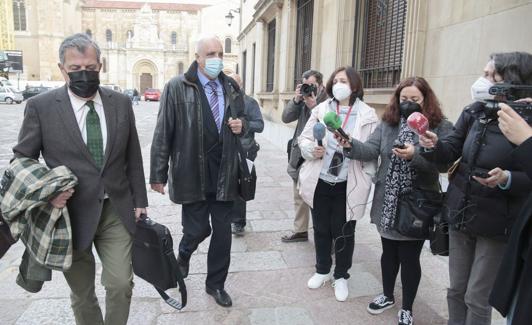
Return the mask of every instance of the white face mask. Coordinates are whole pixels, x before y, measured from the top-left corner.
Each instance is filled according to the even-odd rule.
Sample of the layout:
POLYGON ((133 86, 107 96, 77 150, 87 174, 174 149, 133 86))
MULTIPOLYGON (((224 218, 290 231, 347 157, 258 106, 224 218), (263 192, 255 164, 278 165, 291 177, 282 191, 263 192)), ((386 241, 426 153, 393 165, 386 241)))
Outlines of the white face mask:
POLYGON ((334 84, 332 89, 333 95, 336 100, 341 101, 348 98, 351 94, 352 92, 349 85, 348 85, 344 83, 336 82, 338 83, 334 84))
POLYGON ((493 87, 493 83, 491 81, 484 77, 480 77, 475 81, 471 87, 471 96, 474 101, 485 101, 489 99, 494 99, 493 95, 489 94, 489 90, 492 85, 493 87))

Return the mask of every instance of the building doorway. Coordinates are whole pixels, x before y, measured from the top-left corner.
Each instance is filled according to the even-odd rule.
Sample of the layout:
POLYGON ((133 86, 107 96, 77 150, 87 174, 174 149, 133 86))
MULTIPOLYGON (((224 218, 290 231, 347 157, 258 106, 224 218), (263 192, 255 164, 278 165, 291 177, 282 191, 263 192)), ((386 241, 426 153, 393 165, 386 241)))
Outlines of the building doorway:
POLYGON ((151 74, 147 73, 142 73, 140 76, 140 93, 144 93, 144 91, 148 88, 153 88, 153 78, 151 74))
POLYGON ((142 59, 133 64, 133 70, 132 77, 133 85, 132 83, 133 88, 137 89, 140 94, 143 95, 146 89, 151 88, 157 89, 159 80, 158 79, 158 70, 156 65, 151 60, 147 59, 142 59))

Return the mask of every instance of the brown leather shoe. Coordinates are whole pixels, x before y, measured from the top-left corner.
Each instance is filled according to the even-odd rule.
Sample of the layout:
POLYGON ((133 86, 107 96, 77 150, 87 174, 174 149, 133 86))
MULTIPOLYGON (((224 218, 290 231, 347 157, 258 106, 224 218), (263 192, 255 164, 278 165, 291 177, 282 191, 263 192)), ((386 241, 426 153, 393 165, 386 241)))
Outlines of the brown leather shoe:
POLYGON ((281 237, 282 242, 288 243, 293 242, 297 242, 308 241, 308 232, 294 232, 288 235, 285 235, 281 237))

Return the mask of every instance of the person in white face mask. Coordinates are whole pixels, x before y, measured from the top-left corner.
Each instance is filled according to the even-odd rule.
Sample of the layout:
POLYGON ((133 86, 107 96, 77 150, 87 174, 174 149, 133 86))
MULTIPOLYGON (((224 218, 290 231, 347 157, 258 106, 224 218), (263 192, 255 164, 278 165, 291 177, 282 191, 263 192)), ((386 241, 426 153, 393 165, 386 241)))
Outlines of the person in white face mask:
POLYGON ((231 220, 228 216, 235 200, 239 199, 238 186, 238 138, 247 132, 247 124, 245 117, 243 95, 237 82, 223 73, 223 49, 221 41, 216 36, 202 37, 198 42, 196 53, 196 59, 185 74, 173 78, 166 84, 160 103, 160 108, 151 149, 151 165, 150 184, 154 191, 164 194, 167 182, 170 200, 177 204, 182 204, 182 214, 183 236, 179 245, 178 266, 185 279, 188 274, 191 255, 202 241, 212 233, 207 259, 206 292, 215 298, 216 303, 224 307, 232 306, 231 298, 224 288, 230 263, 231 239, 231 220))
MULTIPOLYGON (((450 286, 447 295, 449 314, 448 325, 490 325, 492 310, 488 300, 502 257, 506 249, 508 237, 513 230, 513 225, 532 188, 532 182, 525 173, 521 162, 512 159, 513 146, 504 136, 500 129, 497 115, 486 109, 486 101, 494 98, 488 93, 491 85, 503 82, 518 85, 532 85, 532 55, 524 52, 494 53, 484 69, 484 75, 472 84, 471 91, 474 103, 467 106, 462 112, 452 133, 446 137, 440 137, 429 130, 425 136, 420 136, 420 146, 433 149, 424 155, 427 159, 440 163, 446 163, 461 159, 456 172, 450 182, 447 193, 447 201, 449 228, 449 264, 450 286)), ((504 315, 508 312, 517 288, 517 277, 509 271, 504 276, 509 278, 504 287, 492 301, 504 315)), ((515 302, 519 310, 530 309, 530 300, 515 302)), ((516 94, 518 98, 530 97, 529 93, 520 91, 516 94)), ((530 317, 523 322, 511 324, 530 324, 530 317)))
POLYGON ((332 279, 336 300, 345 301, 348 297, 348 272, 351 267, 354 248, 354 236, 356 221, 363 217, 371 186, 371 178, 376 169, 376 161, 361 163, 344 157, 343 149, 330 131, 324 131, 323 121, 326 114, 338 116, 342 129, 355 138, 365 141, 377 126, 378 120, 375 110, 363 102, 363 90, 360 75, 351 67, 340 67, 332 74, 327 83, 326 92, 331 97, 312 109, 310 117, 298 139, 304 161, 299 174, 299 193, 302 198, 311 208, 316 256, 316 273, 309 279, 307 284, 310 289, 316 289, 332 279), (330 273, 332 265, 331 250, 334 254, 336 263, 333 273, 330 273), (315 127, 319 130, 321 125, 321 132, 314 131, 315 127))

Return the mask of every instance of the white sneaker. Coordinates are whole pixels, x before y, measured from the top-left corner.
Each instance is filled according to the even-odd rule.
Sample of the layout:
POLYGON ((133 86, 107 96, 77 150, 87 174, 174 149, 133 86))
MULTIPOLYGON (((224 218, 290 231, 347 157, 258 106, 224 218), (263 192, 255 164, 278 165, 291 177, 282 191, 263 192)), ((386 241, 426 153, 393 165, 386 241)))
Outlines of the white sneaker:
POLYGON ((307 286, 311 289, 316 289, 322 287, 325 283, 331 279, 330 274, 322 274, 316 273, 308 280, 307 286))
POLYGON ((343 278, 339 278, 334 281, 333 285, 335 293, 336 300, 342 302, 346 300, 348 296, 348 287, 347 280, 343 278))

